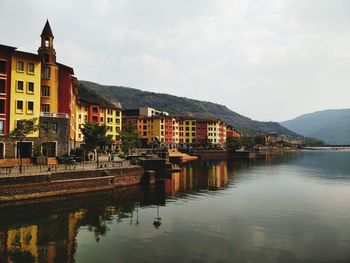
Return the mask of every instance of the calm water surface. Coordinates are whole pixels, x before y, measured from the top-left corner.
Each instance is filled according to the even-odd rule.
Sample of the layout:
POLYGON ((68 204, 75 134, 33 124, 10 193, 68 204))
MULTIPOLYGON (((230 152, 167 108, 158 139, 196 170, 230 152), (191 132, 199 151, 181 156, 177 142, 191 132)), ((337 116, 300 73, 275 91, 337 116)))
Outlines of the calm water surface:
POLYGON ((253 160, 197 162, 184 166, 181 173, 176 173, 155 188, 129 187, 115 192, 91 194, 52 202, 0 208, 0 262, 350 262, 350 152, 326 151, 287 154, 280 156, 265 156, 253 160))

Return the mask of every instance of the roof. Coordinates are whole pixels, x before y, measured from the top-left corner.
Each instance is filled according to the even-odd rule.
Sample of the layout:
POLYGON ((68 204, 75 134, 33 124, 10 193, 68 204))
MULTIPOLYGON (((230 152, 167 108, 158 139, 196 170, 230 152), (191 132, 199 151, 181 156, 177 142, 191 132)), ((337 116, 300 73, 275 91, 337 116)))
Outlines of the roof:
POLYGON ((56 64, 61 68, 63 68, 70 72, 73 76, 74 74, 74 69, 73 68, 63 64, 57 62, 56 64))
POLYGON ((32 53, 22 51, 16 50, 14 51, 14 55, 16 55, 24 57, 28 57, 35 60, 40 60, 41 62, 41 57, 39 55, 32 53))
POLYGON ((41 32, 41 37, 46 36, 52 37, 54 38, 50 25, 48 20, 47 20, 43 29, 42 34, 41 32))
POLYGON ((0 50, 10 51, 11 52, 15 50, 16 49, 18 48, 10 46, 0 44, 0 50))

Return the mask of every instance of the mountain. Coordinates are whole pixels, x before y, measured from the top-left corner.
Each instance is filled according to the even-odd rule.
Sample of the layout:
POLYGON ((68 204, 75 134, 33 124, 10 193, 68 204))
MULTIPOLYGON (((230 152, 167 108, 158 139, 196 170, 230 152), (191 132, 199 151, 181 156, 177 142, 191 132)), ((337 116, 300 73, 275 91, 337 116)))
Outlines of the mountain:
POLYGON ((259 131, 264 133, 275 132, 293 137, 299 136, 297 134, 275 122, 262 122, 256 121, 235 112, 222 105, 210 102, 208 102, 179 97, 167 94, 149 92, 136 89, 118 86, 111 86, 103 85, 87 81, 83 81, 79 80, 79 94, 82 93, 86 97, 93 99, 97 94, 110 101, 117 101, 121 103, 124 109, 127 109, 143 107, 150 107, 169 112, 172 115, 181 115, 199 117, 218 117, 239 131, 248 132, 255 132, 259 131))
POLYGON ((311 137, 319 139, 324 141, 325 143, 333 145, 350 145, 350 109, 333 109, 329 110, 320 111, 303 115, 289 121, 281 122, 283 126, 295 132, 303 135, 307 137, 311 137))

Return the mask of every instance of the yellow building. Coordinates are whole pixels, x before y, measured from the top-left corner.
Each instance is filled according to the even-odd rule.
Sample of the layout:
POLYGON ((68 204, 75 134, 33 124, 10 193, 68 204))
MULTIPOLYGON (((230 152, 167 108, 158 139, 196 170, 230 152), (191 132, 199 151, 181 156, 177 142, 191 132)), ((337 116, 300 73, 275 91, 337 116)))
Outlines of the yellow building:
POLYGON ((179 120, 179 139, 180 143, 189 144, 197 143, 196 142, 196 121, 194 118, 190 118, 184 117, 180 119, 179 120))
MULTIPOLYGON (((16 127, 18 121, 25 119, 39 118, 40 114, 40 94, 41 72, 41 60, 39 56, 34 54, 20 51, 16 51, 13 53, 12 60, 10 98, 10 132, 16 127)), ((34 133, 27 137, 38 137, 38 132, 34 133)))
POLYGON ((82 143, 84 140, 84 135, 83 135, 81 130, 84 126, 85 123, 88 123, 88 106, 80 104, 77 104, 76 107, 76 140, 78 143, 82 143))
POLYGON ((219 134, 220 129, 220 125, 219 121, 214 121, 208 121, 207 125, 208 125, 207 133, 207 137, 209 141, 213 144, 219 144, 220 140, 220 132, 219 134))
POLYGON ((112 136, 112 140, 116 142, 119 141, 120 135, 120 133, 122 129, 122 114, 121 109, 107 109, 103 112, 105 112, 105 119, 104 117, 106 128, 107 126, 107 134, 108 136, 112 136))
POLYGON ((115 143, 119 142, 120 136, 122 129, 122 113, 121 108, 106 108, 93 105, 86 102, 81 102, 76 104, 76 118, 75 116, 76 124, 76 141, 83 144, 84 138, 81 128, 82 129, 86 123, 94 123, 97 119, 97 123, 106 125, 107 129, 107 135, 112 137, 113 142, 115 143), (96 112, 98 113, 95 113, 95 108, 97 109, 96 112))

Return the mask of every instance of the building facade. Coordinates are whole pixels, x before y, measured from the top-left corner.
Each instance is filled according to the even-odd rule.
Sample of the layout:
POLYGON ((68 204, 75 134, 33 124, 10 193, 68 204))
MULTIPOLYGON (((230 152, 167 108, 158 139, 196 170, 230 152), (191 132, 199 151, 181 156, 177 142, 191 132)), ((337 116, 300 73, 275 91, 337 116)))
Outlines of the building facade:
MULTIPOLYGON (((220 120, 212 118, 208 119, 204 119, 182 116, 172 116, 164 115, 150 116, 136 115, 130 116, 127 115, 123 117, 124 126, 130 123, 134 124, 135 130, 138 134, 140 139, 149 144, 158 143, 170 146, 171 147, 182 147, 192 145, 192 146, 208 144, 218 145, 222 147, 226 144, 226 124, 220 120)), ((141 111, 133 110, 132 113, 142 112, 141 111)), ((131 113, 127 110, 127 114, 131 113)))

